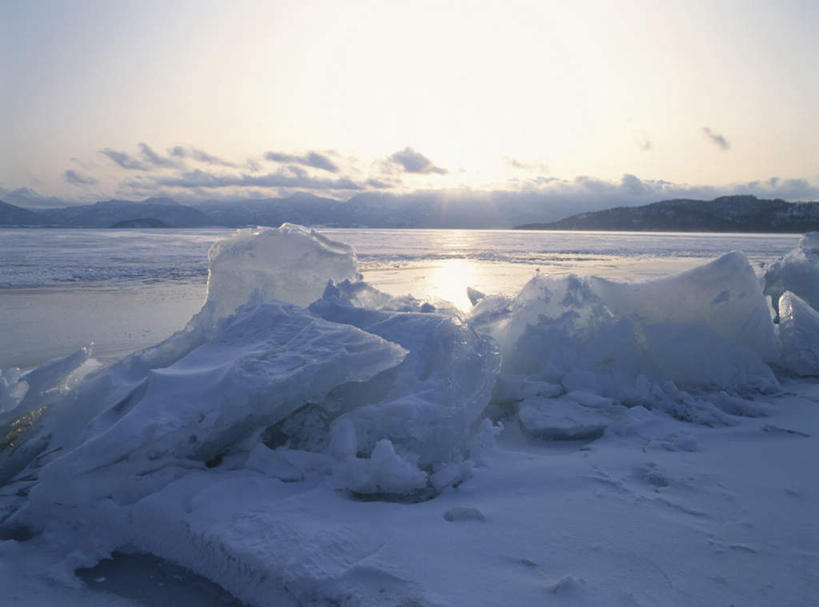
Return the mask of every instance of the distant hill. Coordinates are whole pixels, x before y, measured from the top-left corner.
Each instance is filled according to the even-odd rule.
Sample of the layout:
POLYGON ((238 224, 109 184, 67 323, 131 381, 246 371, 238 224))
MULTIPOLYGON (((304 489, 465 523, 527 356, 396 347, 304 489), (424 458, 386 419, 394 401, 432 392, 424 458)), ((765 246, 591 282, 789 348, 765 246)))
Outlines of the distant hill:
POLYGON ((30 226, 41 225, 45 222, 39 213, 0 201, 0 225, 11 226, 30 226))
POLYGON ((168 228, 173 227, 168 224, 160 220, 153 218, 140 218, 136 219, 120 221, 110 226, 111 228, 118 229, 128 229, 151 228, 168 228))
POLYGON ((304 193, 284 198, 273 198, 229 201, 205 201, 192 205, 209 217, 213 225, 229 227, 258 226, 277 226, 285 222, 307 225, 334 225, 335 214, 334 209, 339 201, 304 193))
POLYGON ((527 193, 455 192, 420 192, 401 194, 365 192, 344 201, 303 193, 284 198, 197 202, 183 205, 169 198, 150 198, 143 201, 110 200, 92 204, 50 209, 28 209, 0 202, 0 225, 99 228, 163 225, 179 228, 218 226, 222 227, 277 226, 284 222, 333 227, 503 229, 515 226, 523 229, 584 230, 677 231, 800 232, 819 230, 819 203, 791 203, 780 200, 764 200, 749 196, 728 196, 709 201, 682 199, 660 202, 638 207, 621 207, 575 215, 549 223, 533 221, 558 217, 572 207, 577 209, 580 203, 569 200, 545 205, 535 195, 527 193))
POLYGON ((201 211, 178 203, 168 198, 150 198, 141 202, 118 200, 103 201, 93 204, 45 210, 37 212, 48 225, 71 227, 89 227, 108 228, 119 222, 141 219, 153 219, 161 221, 171 227, 199 227, 213 225, 213 220, 201 211))
POLYGON ((562 230, 660 231, 745 232, 803 232, 819 230, 819 202, 790 203, 779 199, 774 200, 758 199, 753 196, 725 196, 709 201, 682 199, 669 200, 636 207, 619 207, 600 211, 577 214, 551 223, 532 223, 515 226, 519 229, 562 230))

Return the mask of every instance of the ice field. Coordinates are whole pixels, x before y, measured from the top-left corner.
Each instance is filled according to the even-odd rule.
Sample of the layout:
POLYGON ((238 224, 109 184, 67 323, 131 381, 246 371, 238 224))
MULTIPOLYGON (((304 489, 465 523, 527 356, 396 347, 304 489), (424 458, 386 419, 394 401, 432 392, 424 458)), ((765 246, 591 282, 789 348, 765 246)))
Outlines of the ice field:
MULTIPOLYGON (((0 229, 0 335, 4 335, 4 347, 0 348, 0 367, 29 367, 72 352, 93 341, 95 357, 110 363, 136 350, 155 344, 179 329, 200 309, 206 290, 208 247, 233 233, 228 229, 176 230, 0 229)), ((656 278, 696 266, 731 250, 742 250, 756 271, 798 245, 798 234, 675 234, 576 232, 541 232, 502 230, 435 230, 327 229, 320 233, 356 248, 359 269, 367 282, 390 294, 446 299, 465 311, 472 307, 465 290, 469 286, 487 293, 516 294, 538 269, 546 275, 593 275, 628 281, 656 278)))
MULTIPOLYGON (((24 361, 8 365, 16 347, 5 342, 0 399, 0 596, 1 604, 122 605, 146 604, 349 605, 568 605, 809 605, 819 593, 819 311, 819 235, 643 235, 475 233, 403 234, 399 231, 313 231, 287 224, 278 229, 190 232, 197 247, 150 264, 150 241, 172 235, 132 233, 148 249, 121 262, 128 274, 105 266, 106 246, 77 244, 81 273, 65 278, 71 255, 65 253, 32 279, 6 271, 0 303, 89 280, 150 292, 151 268, 177 268, 191 295, 167 304, 191 319, 166 339, 116 360, 84 347, 28 370, 24 361), (206 303, 190 310, 206 274, 196 255, 208 260, 206 303), (181 565, 166 577, 183 581, 181 591, 156 572, 181 565)), ((64 231, 66 239, 96 238, 80 231, 64 231)))

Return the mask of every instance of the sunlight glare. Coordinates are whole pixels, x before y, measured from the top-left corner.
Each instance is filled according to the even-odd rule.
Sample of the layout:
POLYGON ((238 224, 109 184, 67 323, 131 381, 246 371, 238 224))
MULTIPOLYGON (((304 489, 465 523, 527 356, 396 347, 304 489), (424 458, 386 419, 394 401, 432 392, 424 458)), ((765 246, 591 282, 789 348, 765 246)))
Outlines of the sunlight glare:
POLYGON ((431 272, 428 278, 430 297, 439 298, 450 302, 460 310, 467 311, 472 307, 467 295, 467 287, 474 286, 476 275, 476 266, 474 262, 466 259, 447 259, 440 262, 431 272))

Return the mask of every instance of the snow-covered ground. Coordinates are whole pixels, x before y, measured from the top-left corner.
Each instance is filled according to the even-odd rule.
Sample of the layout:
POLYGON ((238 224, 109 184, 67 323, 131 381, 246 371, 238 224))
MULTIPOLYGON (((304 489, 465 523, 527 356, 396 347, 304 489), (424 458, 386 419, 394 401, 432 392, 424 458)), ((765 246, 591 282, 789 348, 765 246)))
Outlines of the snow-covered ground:
POLYGON ((0 598, 2 604, 202 604, 230 600, 213 590, 177 595, 149 557, 119 556, 109 567, 96 564, 115 553, 154 555, 188 570, 173 574, 184 588, 200 587, 202 575, 249 605, 810 605, 819 593, 819 437, 819 300, 819 238, 809 234, 794 250, 763 268, 736 251, 676 275, 638 282, 540 272, 516 294, 469 291, 470 306, 386 293, 361 280, 353 248, 302 228, 285 226, 277 230, 244 231, 212 247, 207 302, 184 329, 156 346, 99 369, 85 349, 26 373, 7 368, 0 385, 0 598), (111 583, 108 578, 119 570, 131 573, 127 582, 111 583), (153 586, 152 599, 137 591, 153 586))

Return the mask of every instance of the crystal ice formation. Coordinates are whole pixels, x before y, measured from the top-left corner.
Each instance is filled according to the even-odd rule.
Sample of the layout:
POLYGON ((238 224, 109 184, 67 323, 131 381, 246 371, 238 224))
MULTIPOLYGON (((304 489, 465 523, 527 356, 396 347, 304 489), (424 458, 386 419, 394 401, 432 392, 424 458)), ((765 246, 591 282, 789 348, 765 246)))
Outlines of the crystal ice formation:
POLYGON ((106 411, 107 427, 40 471, 38 485, 31 493, 33 502, 58 500, 63 504, 100 499, 108 495, 117 502, 133 502, 167 482, 167 476, 152 474, 159 468, 188 467, 194 462, 211 462, 233 451, 242 451, 245 441, 256 444, 263 429, 278 422, 310 402, 320 402, 338 385, 366 380, 401 362, 406 354, 401 347, 347 325, 334 324, 318 319, 303 309, 276 301, 243 308, 226 320, 213 338, 165 368, 150 371, 139 392, 117 410, 106 411))
MULTIPOLYGON (((675 276, 641 283, 621 283, 595 278, 535 276, 512 301, 485 300, 477 305, 470 318, 473 326, 492 335, 499 344, 503 356, 501 389, 496 389, 497 398, 508 398, 517 391, 506 389, 521 377, 561 387, 563 391, 582 390, 613 398, 620 402, 662 408, 683 419, 711 422, 724 416, 717 411, 693 411, 697 406, 682 390, 774 391, 779 385, 767 362, 778 359, 775 335, 766 301, 751 267, 741 253, 730 253, 710 263, 675 276)), ((535 429, 537 415, 551 401, 540 399, 535 409, 530 402, 521 413, 535 429)))
POLYGON ((703 265, 670 277, 639 283, 618 283, 598 278, 591 279, 592 287, 613 313, 632 319, 641 324, 670 324, 706 327, 727 340, 743 346, 756 353, 765 361, 774 361, 777 357, 776 343, 767 305, 757 278, 744 255, 738 252, 731 252, 703 265))
POLYGON ((331 240, 312 230, 294 224, 284 224, 277 229, 243 229, 231 238, 215 243, 209 252, 209 275, 207 300, 213 307, 211 313, 217 318, 229 315, 239 306, 248 302, 252 296, 264 301, 276 299, 301 306, 307 306, 321 295, 328 280, 340 281, 357 277, 357 265, 354 250, 348 245, 331 240))
MULTIPOLYGON (((355 306, 357 290, 350 290, 349 285, 329 286, 323 298, 313 304, 309 309, 326 320, 350 324, 402 346, 410 353, 401 364, 368 382, 337 391, 333 396, 337 407, 355 427, 359 451, 370 452, 381 438, 387 438, 400 450, 410 454, 423 466, 447 460, 455 453, 467 448, 473 430, 488 403, 500 364, 500 357, 494 342, 488 337, 479 335, 455 317, 444 314, 415 311, 395 311, 386 303, 379 311, 355 306)), ((406 309, 406 301, 395 300, 400 309, 406 309)))
POLYGON ((785 291, 779 300, 780 321, 778 325, 778 333, 781 346, 782 356, 780 363, 783 367, 800 375, 807 376, 819 376, 819 312, 810 306, 802 299, 789 291, 785 291))
POLYGON ((819 232, 812 232, 804 235, 798 246, 769 267, 764 276, 765 293, 771 296, 775 309, 782 313, 779 304, 780 297, 787 291, 792 292, 815 309, 819 309, 819 232))

